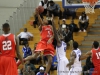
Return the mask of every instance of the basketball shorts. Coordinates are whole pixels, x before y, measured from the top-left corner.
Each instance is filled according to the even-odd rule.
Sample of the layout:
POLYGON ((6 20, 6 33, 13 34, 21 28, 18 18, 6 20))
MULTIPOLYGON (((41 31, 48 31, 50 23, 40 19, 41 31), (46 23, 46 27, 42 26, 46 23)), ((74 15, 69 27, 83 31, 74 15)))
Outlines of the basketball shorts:
POLYGON ((9 57, 1 56, 0 59, 0 75, 18 75, 16 62, 14 58, 13 57, 9 57))
POLYGON ((100 66, 96 67, 95 66, 93 73, 92 71, 92 75, 100 75, 100 66))
POLYGON ((37 44, 35 52, 39 51, 43 52, 43 54, 44 56, 49 55, 54 56, 54 46, 53 46, 51 42, 51 44, 47 44, 47 41, 43 40, 42 40, 37 44))
POLYGON ((82 73, 82 67, 72 67, 69 72, 68 75, 81 75, 82 73))
POLYGON ((58 61, 57 74, 58 75, 68 75, 69 69, 70 68, 65 66, 69 63, 69 62, 67 58, 63 59, 60 59, 62 60, 58 61))

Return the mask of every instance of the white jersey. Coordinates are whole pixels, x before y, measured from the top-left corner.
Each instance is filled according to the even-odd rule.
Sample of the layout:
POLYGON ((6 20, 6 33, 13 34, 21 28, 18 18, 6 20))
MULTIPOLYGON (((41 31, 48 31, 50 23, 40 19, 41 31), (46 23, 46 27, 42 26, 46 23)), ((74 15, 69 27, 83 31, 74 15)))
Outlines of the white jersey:
POLYGON ((58 61, 62 59, 66 58, 66 51, 67 47, 66 43, 62 41, 62 43, 60 47, 56 47, 56 51, 57 59, 58 61))
POLYGON ((81 67, 81 61, 79 59, 81 55, 81 53, 80 49, 76 49, 78 50, 72 50, 75 52, 76 56, 75 61, 74 59, 74 64, 71 66, 77 67, 81 67))

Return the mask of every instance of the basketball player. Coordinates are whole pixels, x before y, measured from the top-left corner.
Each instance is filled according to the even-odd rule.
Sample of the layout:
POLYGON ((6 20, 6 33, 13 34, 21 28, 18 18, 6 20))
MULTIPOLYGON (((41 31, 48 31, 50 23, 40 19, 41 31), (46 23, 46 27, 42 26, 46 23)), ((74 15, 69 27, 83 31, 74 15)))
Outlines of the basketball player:
POLYGON ((18 75, 16 62, 15 58, 17 53, 18 58, 22 61, 23 64, 22 58, 19 51, 19 43, 17 39, 16 37, 15 39, 15 35, 10 33, 10 27, 8 23, 4 23, 6 24, 3 24, 2 29, 3 27, 4 35, 3 33, 0 37, 0 75, 18 75))
POLYGON ((56 29, 54 25, 54 22, 52 22, 53 26, 52 24, 54 31, 55 37, 57 41, 56 52, 58 64, 57 71, 57 75, 68 75, 69 70, 68 66, 67 68, 66 66, 69 62, 67 58, 66 57, 66 48, 67 50, 66 39, 67 41, 66 37, 64 38, 60 32, 60 36, 59 37, 56 30, 56 29), (59 38, 60 37, 60 40, 59 38))
POLYGON ((81 53, 80 49, 78 48, 78 44, 79 43, 75 42, 73 44, 73 49, 74 49, 71 53, 69 64, 67 64, 67 68, 69 66, 71 66, 71 68, 68 75, 81 75, 82 70, 81 63, 80 59, 81 53))
POLYGON ((81 61, 83 59, 85 59, 90 56, 92 57, 92 62, 94 66, 95 67, 92 75, 100 75, 100 50, 99 43, 96 41, 94 41, 92 47, 93 47, 91 51, 88 52, 80 57, 81 61))
POLYGON ((41 25, 40 25, 39 29, 41 33, 41 39, 39 43, 37 44, 36 49, 34 55, 26 57, 24 60, 27 61, 32 59, 36 59, 41 52, 43 52, 43 55, 47 57, 48 61, 45 73, 44 75, 48 75, 48 73, 50 69, 52 62, 52 58, 54 55, 54 46, 52 44, 54 36, 53 31, 53 29, 51 25, 48 25, 48 21, 46 20, 44 20, 42 21, 41 17, 40 17, 38 9, 36 10, 36 14, 38 17, 39 21, 41 25))

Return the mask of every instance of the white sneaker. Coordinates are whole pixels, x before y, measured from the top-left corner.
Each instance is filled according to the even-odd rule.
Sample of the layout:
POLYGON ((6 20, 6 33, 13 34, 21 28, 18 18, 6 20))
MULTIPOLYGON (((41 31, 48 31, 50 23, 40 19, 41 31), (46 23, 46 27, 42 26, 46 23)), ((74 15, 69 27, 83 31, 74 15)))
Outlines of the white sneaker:
POLYGON ((82 32, 80 29, 79 32, 82 32))
POLYGON ((85 28, 83 32, 86 32, 85 28))

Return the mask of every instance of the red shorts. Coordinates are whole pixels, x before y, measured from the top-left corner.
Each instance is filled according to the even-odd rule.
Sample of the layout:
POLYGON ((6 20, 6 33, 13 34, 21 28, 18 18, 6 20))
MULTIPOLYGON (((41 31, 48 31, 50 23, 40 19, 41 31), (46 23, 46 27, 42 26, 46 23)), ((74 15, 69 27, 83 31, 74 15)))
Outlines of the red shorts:
POLYGON ((93 72, 92 75, 100 75, 100 66, 96 67, 95 67, 93 72))
POLYGON ((47 41, 43 40, 42 40, 37 44, 35 52, 39 51, 43 51, 44 56, 49 55, 54 56, 54 52, 55 54, 54 50, 54 46, 53 46, 51 42, 51 44, 47 44, 47 41))
POLYGON ((15 59, 13 57, 9 57, 1 56, 0 59, 0 75, 18 75, 17 67, 15 59))

